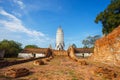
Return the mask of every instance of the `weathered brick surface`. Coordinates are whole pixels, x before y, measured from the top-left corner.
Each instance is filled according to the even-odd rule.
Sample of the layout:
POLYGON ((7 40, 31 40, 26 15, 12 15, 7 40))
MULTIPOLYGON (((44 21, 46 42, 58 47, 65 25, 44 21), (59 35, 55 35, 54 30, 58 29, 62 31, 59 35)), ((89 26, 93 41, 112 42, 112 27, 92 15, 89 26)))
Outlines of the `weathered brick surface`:
POLYGON ((120 66, 120 26, 118 27, 109 34, 108 35, 101 38, 96 41, 95 46, 94 53, 91 57, 92 60, 101 62, 106 63, 112 65, 120 66))
POLYGON ((40 59, 41 60, 37 60, 32 63, 35 65, 45 65, 45 62, 44 61, 40 59))
POLYGON ((61 56, 67 56, 68 55, 67 51, 63 50, 53 50, 52 52, 54 56, 58 56, 56 55, 61 56))
POLYGON ((13 68, 11 69, 6 72, 5 71, 5 76, 8 77, 16 78, 19 77, 25 76, 29 74, 30 72, 28 69, 24 68, 13 68))
POLYGON ((74 60, 74 61, 78 61, 78 58, 76 57, 74 48, 71 46, 68 50, 68 57, 74 60))

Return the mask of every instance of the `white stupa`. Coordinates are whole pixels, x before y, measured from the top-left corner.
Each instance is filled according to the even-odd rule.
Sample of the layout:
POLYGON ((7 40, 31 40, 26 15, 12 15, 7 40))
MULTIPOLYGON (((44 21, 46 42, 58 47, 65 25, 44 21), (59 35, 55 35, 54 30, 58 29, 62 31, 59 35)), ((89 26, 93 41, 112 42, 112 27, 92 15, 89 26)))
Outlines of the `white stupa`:
POLYGON ((59 27, 56 34, 56 50, 64 50, 64 45, 65 47, 64 42, 64 35, 63 31, 61 27, 59 27))

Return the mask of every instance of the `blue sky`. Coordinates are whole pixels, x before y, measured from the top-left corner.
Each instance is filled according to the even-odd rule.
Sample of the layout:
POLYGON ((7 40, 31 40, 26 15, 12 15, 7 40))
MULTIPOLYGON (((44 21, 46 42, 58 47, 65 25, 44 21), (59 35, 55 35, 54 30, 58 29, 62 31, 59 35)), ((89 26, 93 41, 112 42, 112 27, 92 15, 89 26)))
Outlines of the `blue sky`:
POLYGON ((82 47, 82 40, 86 38, 87 36, 92 35, 90 36, 97 35, 102 35, 101 28, 102 30, 102 26, 99 22, 99 24, 96 24, 94 21, 97 15, 98 14, 105 9, 110 2, 110 0, 0 0, 0 40, 6 39, 10 40, 14 40, 23 44, 23 48, 26 45, 30 44, 34 44, 39 46, 40 47, 48 47, 50 43, 54 49, 55 45, 56 31, 59 26, 62 26, 62 28, 64 32, 64 39, 66 47, 65 48, 74 43, 75 43, 77 47, 82 47))

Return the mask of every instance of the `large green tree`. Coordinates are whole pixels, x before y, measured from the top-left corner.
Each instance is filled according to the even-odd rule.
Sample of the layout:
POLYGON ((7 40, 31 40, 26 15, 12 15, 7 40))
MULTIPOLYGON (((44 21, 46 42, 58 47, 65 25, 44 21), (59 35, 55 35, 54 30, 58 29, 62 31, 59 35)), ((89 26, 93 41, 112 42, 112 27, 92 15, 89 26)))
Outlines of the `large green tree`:
POLYGON ((120 25, 120 0, 111 0, 111 2, 108 6, 104 11, 99 13, 97 16, 95 20, 96 23, 101 22, 103 26, 102 31, 104 35, 106 35, 112 31, 112 30, 120 25))
POLYGON ((26 45, 25 48, 40 48, 36 45, 26 45))
POLYGON ((22 44, 12 40, 2 40, 4 41, 0 41, 0 48, 1 50, 5 50, 5 57, 17 57, 18 53, 22 50, 21 45, 22 44))

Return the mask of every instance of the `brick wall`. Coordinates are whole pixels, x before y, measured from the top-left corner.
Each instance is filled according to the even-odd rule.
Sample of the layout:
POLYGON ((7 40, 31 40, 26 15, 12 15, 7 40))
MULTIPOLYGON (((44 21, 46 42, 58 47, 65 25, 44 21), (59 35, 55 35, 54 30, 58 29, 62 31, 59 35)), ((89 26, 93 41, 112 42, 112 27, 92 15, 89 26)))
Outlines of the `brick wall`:
POLYGON ((67 51, 63 50, 53 50, 52 53, 53 55, 57 55, 66 56, 68 55, 67 51))
POLYGON ((97 61, 108 64, 113 65, 120 66, 120 26, 115 29, 109 34, 108 35, 101 38, 96 41, 93 55, 91 57, 92 60, 97 61))

